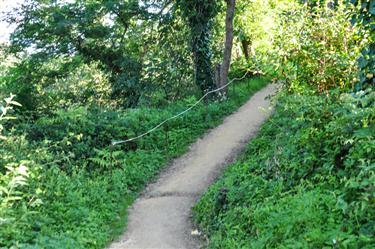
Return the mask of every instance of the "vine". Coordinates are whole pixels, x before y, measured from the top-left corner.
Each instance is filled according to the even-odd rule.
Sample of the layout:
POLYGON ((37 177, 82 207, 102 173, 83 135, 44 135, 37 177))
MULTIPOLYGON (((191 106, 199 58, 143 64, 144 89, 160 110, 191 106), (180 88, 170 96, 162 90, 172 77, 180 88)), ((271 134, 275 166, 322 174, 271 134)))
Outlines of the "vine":
POLYGON ((211 60, 212 56, 211 45, 211 35, 212 21, 213 19, 219 11, 221 4, 214 0, 178 0, 178 4, 183 16, 186 20, 190 28, 191 38, 191 47, 193 56, 195 71, 195 81, 203 93, 214 88, 213 66, 211 60))

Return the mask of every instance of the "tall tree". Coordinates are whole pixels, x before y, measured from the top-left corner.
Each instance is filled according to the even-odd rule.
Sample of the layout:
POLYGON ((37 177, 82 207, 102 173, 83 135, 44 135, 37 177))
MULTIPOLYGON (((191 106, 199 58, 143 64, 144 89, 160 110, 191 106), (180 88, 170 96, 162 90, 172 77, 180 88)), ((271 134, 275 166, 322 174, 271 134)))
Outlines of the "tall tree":
POLYGON ((178 3, 181 10, 182 14, 186 19, 191 31, 191 44, 193 56, 195 73, 195 82, 201 88, 202 93, 215 87, 213 73, 213 68, 211 60, 212 55, 210 34, 213 17, 214 18, 219 10, 219 4, 217 0, 178 0, 178 3))
POLYGON ((233 24, 235 8, 236 1, 234 0, 226 0, 227 6, 226 14, 226 18, 225 25, 226 23, 225 44, 223 60, 223 61, 220 68, 220 86, 223 86, 227 84, 228 80, 228 73, 230 68, 231 58, 233 43, 233 24))

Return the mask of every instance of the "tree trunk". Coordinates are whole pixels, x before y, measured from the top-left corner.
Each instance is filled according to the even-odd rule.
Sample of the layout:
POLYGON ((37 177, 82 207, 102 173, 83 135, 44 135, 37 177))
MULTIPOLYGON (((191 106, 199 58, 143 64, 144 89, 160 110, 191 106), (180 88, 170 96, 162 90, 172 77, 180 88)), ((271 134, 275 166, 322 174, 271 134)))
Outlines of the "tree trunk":
POLYGON ((219 8, 218 0, 176 0, 171 2, 176 2, 181 10, 182 17, 185 18, 189 26, 192 40, 191 42, 193 59, 194 61, 195 81, 200 88, 203 94, 215 88, 214 75, 212 61, 211 37, 210 37, 212 26, 212 20, 217 15, 219 8))
POLYGON ((241 41, 242 45, 242 49, 245 57, 248 62, 250 54, 249 50, 250 44, 249 40, 246 39, 241 41))
POLYGON ((219 63, 217 63, 215 67, 214 76, 215 76, 214 81, 215 79, 216 88, 219 88, 221 85, 220 75, 221 73, 221 64, 219 63))
MULTIPOLYGON (((236 0, 226 0, 227 5, 226 18, 226 27, 225 44, 223 60, 221 67, 220 78, 220 86, 225 86, 228 82, 228 74, 230 66, 233 43, 233 23, 235 8, 236 0)), ((226 89, 222 92, 227 93, 227 89, 226 89)))

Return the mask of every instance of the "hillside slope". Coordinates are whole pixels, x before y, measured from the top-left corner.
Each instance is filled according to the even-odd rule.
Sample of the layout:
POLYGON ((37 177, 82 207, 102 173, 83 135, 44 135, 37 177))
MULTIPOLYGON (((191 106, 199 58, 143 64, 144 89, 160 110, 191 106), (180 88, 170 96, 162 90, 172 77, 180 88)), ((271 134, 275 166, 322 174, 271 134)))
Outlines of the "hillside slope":
POLYGON ((375 131, 374 121, 375 117, 374 92, 368 91, 355 94, 333 95, 329 97, 292 95, 279 98, 276 111, 269 121, 265 124, 257 138, 251 141, 241 160, 231 165, 219 181, 209 189, 194 209, 196 222, 208 238, 210 248, 375 248, 374 231, 375 203, 374 198, 375 174, 375 131))

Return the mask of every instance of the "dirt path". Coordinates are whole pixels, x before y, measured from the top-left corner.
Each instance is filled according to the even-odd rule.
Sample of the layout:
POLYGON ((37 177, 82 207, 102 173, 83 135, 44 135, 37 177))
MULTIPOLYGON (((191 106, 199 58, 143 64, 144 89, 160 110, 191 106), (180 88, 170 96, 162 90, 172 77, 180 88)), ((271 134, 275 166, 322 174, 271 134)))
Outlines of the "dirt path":
POLYGON ((227 117, 222 124, 208 133, 192 145, 188 153, 176 160, 172 164, 160 177, 155 183, 149 185, 142 195, 133 205, 129 211, 129 218, 127 232, 111 245, 109 249, 118 249, 133 248, 141 249, 156 248, 160 249, 173 248, 200 248, 199 240, 191 235, 192 227, 190 219, 190 210, 199 197, 218 175, 225 165, 231 161, 244 147, 248 141, 258 130, 260 126, 271 112, 263 110, 270 108, 270 102, 264 98, 275 91, 275 85, 270 85, 257 93, 235 113, 227 117))

